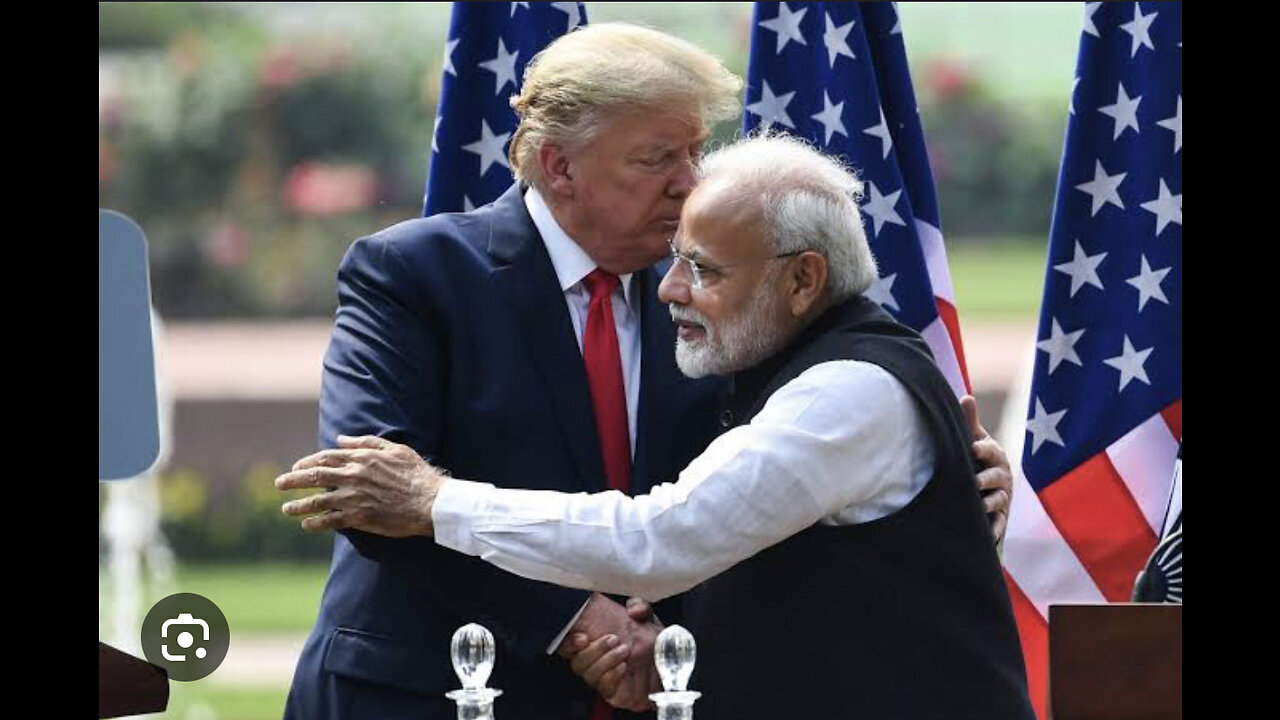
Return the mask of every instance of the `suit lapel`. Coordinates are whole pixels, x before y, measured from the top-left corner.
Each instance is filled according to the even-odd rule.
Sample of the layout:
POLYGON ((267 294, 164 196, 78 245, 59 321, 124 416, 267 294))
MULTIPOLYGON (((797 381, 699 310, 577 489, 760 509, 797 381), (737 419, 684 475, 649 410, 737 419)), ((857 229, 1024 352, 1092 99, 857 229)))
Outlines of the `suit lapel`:
POLYGON ((640 297, 642 342, 641 389, 638 410, 636 448, 632 474, 632 494, 646 493, 653 485, 676 479, 656 476, 667 463, 661 461, 674 445, 668 439, 669 435, 683 425, 676 415, 682 384, 685 380, 676 367, 673 358, 675 343, 675 326, 670 320, 669 309, 657 298, 657 285, 661 280, 666 262, 637 274, 640 297))
POLYGON ((494 286, 503 297, 516 321, 516 327, 547 392, 550 396, 578 475, 574 480, 578 489, 591 492, 603 488, 604 474, 583 360, 550 257, 525 205, 519 186, 514 186, 494 203, 488 250, 499 264, 494 272, 494 286))

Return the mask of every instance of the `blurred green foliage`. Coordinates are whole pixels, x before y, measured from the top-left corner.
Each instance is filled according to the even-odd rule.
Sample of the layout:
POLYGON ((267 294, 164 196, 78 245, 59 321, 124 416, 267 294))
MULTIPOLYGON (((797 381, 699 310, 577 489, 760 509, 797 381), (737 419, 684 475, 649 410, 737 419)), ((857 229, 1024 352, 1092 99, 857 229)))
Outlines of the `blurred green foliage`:
POLYGON ((100 2, 98 6, 99 12, 99 41, 100 53, 105 50, 156 48, 165 46, 173 36, 192 28, 213 26, 234 22, 235 18, 217 4, 180 2, 156 3, 136 3, 100 2))
POLYGON ((914 68, 918 101, 936 185, 944 229, 950 242, 956 238, 1031 237, 1041 244, 1048 235, 1067 113, 1057 104, 1003 99, 965 64, 946 58, 937 58, 914 68))
MULTIPOLYGON (((352 239, 419 214, 441 71, 441 54, 449 10, 448 4, 375 5, 172 4, 100 3, 99 205, 132 215, 149 237, 153 299, 163 315, 177 318, 314 316, 333 312, 335 267, 352 239)), ((991 73, 981 63, 959 55, 938 26, 962 20, 969 46, 981 45, 980 33, 1001 21, 990 8, 976 15, 964 6, 915 11, 906 36, 948 241, 1008 236, 1042 238, 1047 236, 1067 102, 1047 90, 1070 73, 1071 58, 1029 59, 1019 76, 991 73), (1031 83, 1032 69, 1052 62, 1052 79, 1031 83), (1000 83, 1027 82, 1035 86, 1023 94, 1000 83)), ((592 21, 632 20, 672 32, 716 52, 734 72, 745 74, 751 4, 714 4, 589 4, 592 21)), ((1065 21, 1057 15, 1009 12, 1008 18, 1022 18, 1044 43, 1065 21)), ((732 139, 737 122, 717 126, 713 144, 732 139)), ((1017 23, 998 31, 1017 35, 1017 23)))
POLYGON ((160 482, 161 529, 176 555, 185 561, 204 562, 251 559, 255 561, 323 561, 331 555, 332 535, 308 533, 300 529, 297 522, 284 518, 279 507, 287 498, 274 488, 273 479, 287 468, 270 463, 260 463, 249 470, 239 483, 230 487, 220 487, 216 493, 208 491, 213 485, 198 472, 189 468, 176 468, 161 475, 160 482))
POLYGON ((395 57, 392 70, 382 47, 361 51, 354 37, 296 36, 277 38, 251 17, 221 6, 169 7, 120 3, 100 7, 99 205, 126 213, 139 222, 148 237, 154 301, 164 315, 184 317, 327 314, 334 304, 332 275, 351 239, 418 213, 435 101, 430 77, 438 74, 438 54, 425 42, 415 53, 395 57))

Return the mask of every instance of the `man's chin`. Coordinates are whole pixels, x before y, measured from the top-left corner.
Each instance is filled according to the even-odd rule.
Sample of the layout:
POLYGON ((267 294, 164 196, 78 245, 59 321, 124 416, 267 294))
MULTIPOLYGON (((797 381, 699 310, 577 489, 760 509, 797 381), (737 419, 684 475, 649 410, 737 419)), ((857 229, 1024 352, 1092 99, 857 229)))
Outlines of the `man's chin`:
MULTIPOLYGON (((670 248, 666 241, 668 236, 660 237, 655 235, 645 237, 639 240, 627 241, 625 252, 612 256, 608 260, 608 268, 603 263, 599 266, 613 274, 620 275, 642 271, 654 265, 670 256, 670 248)), ((623 244, 620 240, 619 245, 623 244)))
POLYGON ((722 367, 723 363, 705 346, 705 339, 695 344, 684 340, 678 339, 676 343, 675 357, 677 366, 683 375, 691 379, 698 379, 713 375, 728 374, 722 367))
POLYGON ((669 241, 674 233, 674 229, 668 232, 664 229, 648 234, 641 241, 632 245, 637 249, 636 262, 641 263, 637 270, 649 267, 665 259, 670 257, 670 248, 669 241))

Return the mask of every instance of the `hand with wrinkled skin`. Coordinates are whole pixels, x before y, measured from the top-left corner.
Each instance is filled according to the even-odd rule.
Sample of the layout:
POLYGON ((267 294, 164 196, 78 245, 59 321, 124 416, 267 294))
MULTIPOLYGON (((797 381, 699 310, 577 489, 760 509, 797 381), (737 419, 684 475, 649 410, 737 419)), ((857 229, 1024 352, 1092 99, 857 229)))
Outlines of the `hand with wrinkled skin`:
POLYGON ((425 461, 411 448, 374 436, 351 437, 338 436, 338 448, 318 452, 298 461, 290 472, 275 479, 277 489, 323 488, 324 492, 285 503, 282 507, 283 514, 303 517, 301 524, 305 530, 318 531, 352 528, 390 537, 402 537, 433 534, 431 510, 441 485, 449 479, 445 474, 425 461))
POLYGON ((625 610, 611 600, 597 593, 589 600, 586 608, 557 651, 570 662, 572 670, 614 707, 639 712, 653 708, 648 695, 660 688, 653 660, 653 648, 662 626, 647 603, 635 598, 629 600, 625 610), (618 631, 601 632, 604 627, 618 631))
POLYGON ((982 497, 983 508, 990 521, 993 537, 997 544, 1003 541, 1007 528, 1012 496, 1013 478, 1010 463, 1004 450, 989 434, 979 420, 976 400, 967 394, 959 401, 968 421, 969 429, 974 439, 972 450, 981 470, 976 476, 977 486, 982 497))
MULTIPOLYGON (((436 495, 448 476, 422 459, 411 448, 374 436, 351 437, 339 436, 339 448, 318 452, 297 462, 292 471, 275 479, 277 489, 324 488, 326 492, 286 503, 282 507, 283 514, 303 517, 302 527, 310 532, 351 528, 391 537, 433 534, 431 511, 436 495)), ((1013 481, 1010 465, 1005 452, 983 427, 978 416, 976 401, 971 395, 960 399, 974 441, 971 447, 978 463, 983 467, 974 480, 982 496, 984 509, 990 520, 995 543, 1002 542, 1007 528, 1013 481)))
MULTIPOLYGON (((339 436, 339 448, 321 451, 296 462, 291 471, 276 478, 277 489, 322 488, 326 491, 283 504, 283 514, 303 517, 302 528, 313 531, 353 528, 391 537, 433 534, 432 505, 447 476, 422 459, 412 448, 373 436, 354 438, 339 436)), ((653 707, 647 697, 657 682, 652 650, 661 626, 647 604, 634 598, 625 608, 600 593, 593 594, 558 651, 581 677, 614 706, 639 712, 653 707)))

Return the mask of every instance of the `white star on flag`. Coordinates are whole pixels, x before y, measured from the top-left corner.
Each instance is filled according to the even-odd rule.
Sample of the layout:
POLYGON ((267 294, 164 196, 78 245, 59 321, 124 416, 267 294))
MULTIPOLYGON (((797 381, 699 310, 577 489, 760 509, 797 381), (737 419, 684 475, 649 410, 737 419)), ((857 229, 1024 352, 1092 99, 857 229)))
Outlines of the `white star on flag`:
POLYGON ((1124 206, 1117 189, 1128 173, 1119 173, 1110 177, 1106 172, 1100 160, 1096 160, 1094 180, 1074 186, 1092 197, 1092 206, 1091 215, 1096 216, 1099 211, 1105 204, 1109 203, 1123 209, 1124 206))
POLYGON ((883 307, 895 310, 901 310, 892 293, 892 290, 897 274, 895 273, 890 275, 877 279, 870 289, 866 290, 865 296, 883 307))
POLYGON ((1126 283, 1136 288, 1139 293, 1138 308, 1140 313, 1144 308, 1146 303, 1153 298, 1167 304, 1169 299, 1164 295, 1161 285, 1162 281, 1172 268, 1168 267, 1152 270, 1144 254, 1140 255, 1141 269, 1138 275, 1127 279, 1126 283))
POLYGON ((767 81, 762 81, 762 89, 760 99, 755 103, 746 106, 745 110, 761 117, 760 127, 767 128, 775 122, 779 122, 789 128, 794 129, 794 125, 786 111, 787 107, 795 95, 795 91, 778 96, 774 95, 767 81))
POLYGON ((1176 114, 1172 117, 1157 122, 1157 125, 1174 132, 1175 136, 1174 140, 1175 144, 1174 149, 1175 154, 1179 152, 1182 148, 1182 99, 1180 94, 1177 100, 1176 114))
POLYGON ((823 39, 828 54, 830 67, 834 69, 834 65, 838 56, 845 56, 853 60, 856 56, 848 45, 847 38, 856 22, 852 20, 845 25, 837 27, 829 14, 825 16, 825 28, 823 39))
POLYGON ((1066 413, 1066 409, 1061 410, 1054 413, 1047 413, 1041 401, 1037 397, 1035 415, 1026 421, 1026 430, 1032 434, 1033 440, 1032 454, 1038 451, 1044 442, 1051 442, 1060 446, 1065 447, 1064 443, 1057 429, 1058 424, 1066 413))
POLYGON ((1122 83, 1119 83, 1118 87, 1116 103, 1112 105, 1099 107, 1099 112, 1114 119, 1114 131, 1113 140, 1118 139, 1125 129, 1132 128, 1136 133, 1140 132, 1137 117, 1137 109, 1142 97, 1129 98, 1122 83))
POLYGON ((1156 215, 1157 226, 1156 231, 1156 237, 1160 235, 1169 223, 1175 223, 1182 226, 1182 194, 1175 195, 1170 192, 1164 180, 1160 178, 1159 185, 1159 192, 1157 198, 1141 204, 1142 208, 1156 215))
POLYGON ((1131 22, 1120 25, 1119 28, 1132 36, 1131 58, 1135 56, 1139 48, 1144 46, 1150 49, 1155 49, 1149 33, 1150 27, 1155 20, 1159 12, 1154 12, 1149 15, 1142 15, 1140 3, 1134 2, 1134 18, 1131 22))
POLYGON ((810 116, 824 126, 825 134, 825 143, 830 144, 833 133, 838 133, 847 137, 847 132, 841 118, 844 102, 833 105, 830 101, 828 93, 824 90, 823 96, 824 106, 822 112, 810 116))
POLYGON ((890 34, 896 34, 901 35, 902 33, 901 19, 897 1, 891 4, 895 18, 895 24, 891 29, 890 34))
POLYGON ((1051 375, 1064 360, 1080 366, 1084 365, 1074 348, 1075 344, 1085 332, 1085 328, 1069 333, 1064 333, 1055 317, 1050 324, 1052 324, 1050 337, 1037 343, 1037 348, 1046 352, 1049 357, 1049 374, 1051 375))
POLYGON ((1104 252, 1094 256, 1087 256, 1081 244, 1077 239, 1075 246, 1073 259, 1069 262, 1055 265, 1054 269, 1064 273, 1071 277, 1071 286, 1069 296, 1074 297, 1078 290, 1086 284, 1092 285, 1100 289, 1104 289, 1096 270, 1108 253, 1104 252))
POLYGON ((510 83, 513 88, 517 87, 515 67, 519 53, 518 49, 515 53, 509 53, 503 40, 499 38, 497 55, 492 59, 479 63, 479 67, 495 74, 495 94, 500 95, 506 84, 510 83))
POLYGON ((458 75, 452 61, 452 56, 453 52, 459 43, 461 39, 453 39, 447 41, 444 53, 444 72, 455 77, 458 75))
POLYGON ((872 217, 874 221, 875 235, 879 235, 882 227, 886 222, 899 225, 905 226, 905 223, 895 209, 897 203, 902 192, 901 188, 887 195, 882 195, 875 183, 867 180, 867 184, 870 188, 870 197, 863 207, 864 214, 872 217))
POLYGON ((577 2, 554 2, 552 5, 554 9, 563 12, 567 15, 567 23, 566 34, 573 31, 580 23, 580 14, 579 7, 577 2))
POLYGON ((440 83, 438 117, 431 131, 432 156, 427 168, 423 216, 464 211, 464 207, 482 206, 500 196, 513 183, 510 172, 494 171, 493 165, 510 166, 504 145, 509 142, 512 132, 495 136, 495 132, 514 130, 518 120, 507 100, 520 89, 523 65, 562 34, 561 12, 567 15, 571 27, 586 21, 581 3, 565 3, 560 8, 548 3, 498 3, 452 2, 448 31, 437 51, 443 50, 443 68, 437 78, 440 83))
MULTIPOLYGON (((1003 559, 1029 678, 1048 678, 1050 659, 1042 650, 1049 642, 1049 608, 1063 602, 1123 602, 1133 596, 1134 579, 1158 543, 1182 435, 1183 335, 1183 257, 1180 194, 1184 188, 1177 105, 1182 93, 1182 2, 1085 3, 1083 29, 1077 36, 1076 76, 1061 155, 1037 334, 1020 467, 1015 473, 1015 504, 1003 559)), ((1052 705, 1043 682, 1031 686, 1032 704, 1040 708, 1052 705)), ((855 114, 853 95, 837 93, 855 114)))
POLYGON ((1097 38, 1101 37, 1093 21, 1093 16, 1101 6, 1101 2, 1089 2, 1085 4, 1085 14, 1083 32, 1097 38))
POLYGON ((1119 391, 1123 391, 1132 380, 1136 379, 1146 384, 1151 385, 1144 368, 1144 363, 1155 348, 1150 348, 1140 351, 1136 351, 1130 341, 1129 337, 1125 335, 1123 341, 1122 355, 1103 360, 1105 364, 1119 370, 1120 374, 1119 385, 1119 391))
POLYGON ((788 42, 793 40, 802 45, 807 45, 799 26, 808 8, 803 8, 797 12, 790 11, 787 3, 783 2, 778 4, 779 12, 778 17, 761 21, 759 25, 776 33, 776 54, 780 54, 788 42))
POLYGON ((486 121, 482 120, 481 136, 478 141, 464 146, 460 149, 480 155, 480 177, 484 175, 491 166, 496 164, 509 168, 505 145, 511 135, 510 131, 496 136, 488 126, 486 121))
POLYGON ((893 143, 882 107, 879 110, 880 123, 876 125, 863 130, 864 134, 870 135, 881 139, 883 158, 887 158, 892 148, 893 143))

